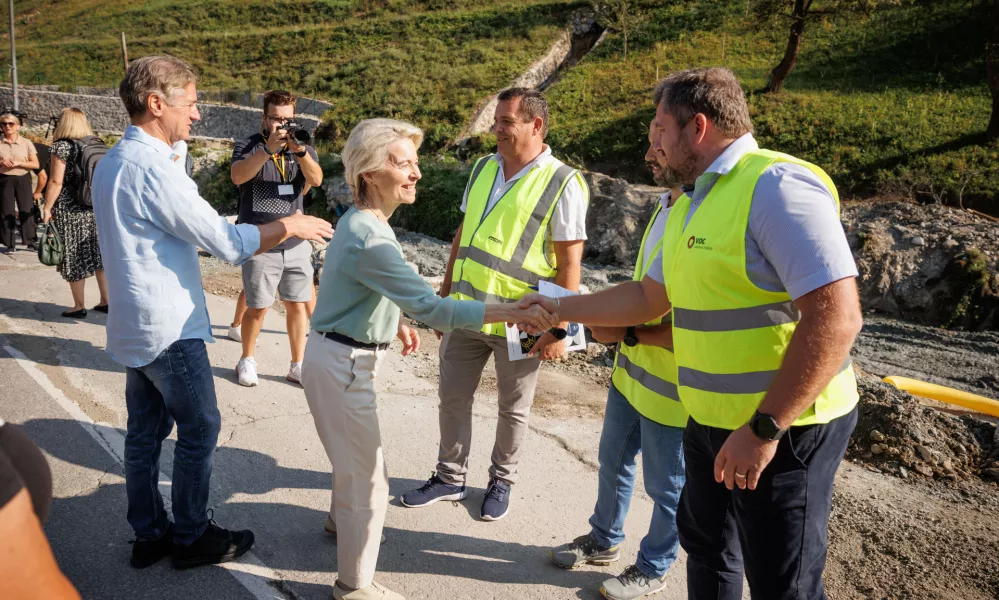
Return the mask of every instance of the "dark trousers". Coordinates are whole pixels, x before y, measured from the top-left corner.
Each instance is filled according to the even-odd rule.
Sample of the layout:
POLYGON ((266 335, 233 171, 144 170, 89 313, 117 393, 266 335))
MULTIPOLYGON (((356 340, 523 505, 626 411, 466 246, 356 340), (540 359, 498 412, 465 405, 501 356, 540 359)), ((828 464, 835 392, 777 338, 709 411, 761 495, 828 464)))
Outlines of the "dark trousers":
POLYGON ((30 174, 17 176, 0 175, 0 210, 2 210, 2 221, 0 221, 0 241, 9 248, 15 248, 15 231, 17 227, 16 219, 20 218, 21 241, 26 244, 37 241, 36 226, 33 211, 33 194, 30 174))
POLYGON ((127 434, 125 440, 125 471, 128 506, 127 519, 139 539, 159 539, 164 535, 169 520, 158 487, 160 454, 163 441, 177 424, 177 442, 175 446, 171 492, 175 542, 188 546, 198 539, 208 527, 207 505, 215 450, 221 422, 211 368, 204 340, 188 339, 174 342, 151 363, 142 367, 126 369, 127 434))
POLYGON ((680 544, 688 554, 687 570, 688 596, 691 600, 737 600, 741 598, 744 570, 752 597, 765 600, 820 600, 826 598, 822 580, 828 545, 828 526, 835 473, 842 459, 857 421, 855 410, 826 424, 792 428, 779 442, 775 457, 764 471, 755 490, 730 490, 714 480, 714 460, 731 431, 699 425, 691 419, 686 427, 683 439, 686 467, 686 484, 681 495, 677 516, 680 544))

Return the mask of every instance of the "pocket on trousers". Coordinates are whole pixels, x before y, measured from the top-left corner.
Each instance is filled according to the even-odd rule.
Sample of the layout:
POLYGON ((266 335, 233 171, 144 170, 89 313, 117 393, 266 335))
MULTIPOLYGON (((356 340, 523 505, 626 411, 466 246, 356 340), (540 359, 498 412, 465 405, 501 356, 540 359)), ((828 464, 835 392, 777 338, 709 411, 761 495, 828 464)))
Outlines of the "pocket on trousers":
POLYGON ((345 391, 348 393, 365 390, 366 387, 370 393, 374 394, 374 387, 373 381, 378 362, 378 356, 376 352, 358 351, 354 353, 351 368, 351 380, 345 391))

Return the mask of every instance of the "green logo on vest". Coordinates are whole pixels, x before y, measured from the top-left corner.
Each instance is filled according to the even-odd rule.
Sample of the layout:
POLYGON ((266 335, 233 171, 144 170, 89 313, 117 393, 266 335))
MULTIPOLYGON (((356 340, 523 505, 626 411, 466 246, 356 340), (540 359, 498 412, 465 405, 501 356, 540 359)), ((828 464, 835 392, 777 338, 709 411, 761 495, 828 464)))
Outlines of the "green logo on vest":
MULTIPOLYGON (((706 243, 706 238, 700 237, 691 236, 687 243, 687 248, 690 249, 696 246, 700 247, 704 247, 706 243)), ((703 248, 706 249, 711 249, 709 248, 703 248)))

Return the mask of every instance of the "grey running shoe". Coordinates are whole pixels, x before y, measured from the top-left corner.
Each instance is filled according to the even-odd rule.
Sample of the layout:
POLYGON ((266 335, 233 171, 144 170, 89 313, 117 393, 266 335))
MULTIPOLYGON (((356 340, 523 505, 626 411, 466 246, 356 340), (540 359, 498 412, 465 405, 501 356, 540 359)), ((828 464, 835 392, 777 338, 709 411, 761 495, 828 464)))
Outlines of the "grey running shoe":
POLYGON ((334 600, 405 600, 403 596, 384 587, 376 582, 372 582, 368 587, 361 589, 349 592, 334 584, 333 595, 334 600))
POLYGON ((567 569, 572 569, 587 564, 606 566, 620 559, 620 546, 608 547, 600 546, 590 534, 577 537, 570 543, 555 548, 550 551, 550 558, 555 565, 567 569))
POLYGON ((665 587, 664 578, 650 578, 644 575, 637 566, 631 565, 621 575, 603 582, 600 588, 601 594, 609 600, 633 600, 656 593, 665 587))

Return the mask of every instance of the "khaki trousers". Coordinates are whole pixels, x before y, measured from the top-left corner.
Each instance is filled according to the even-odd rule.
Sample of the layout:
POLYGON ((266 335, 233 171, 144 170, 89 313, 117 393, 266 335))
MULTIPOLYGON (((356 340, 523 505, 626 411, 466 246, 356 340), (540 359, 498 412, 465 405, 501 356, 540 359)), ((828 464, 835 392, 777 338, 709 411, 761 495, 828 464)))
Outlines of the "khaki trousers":
POLYGON ((328 339, 314 331, 309 336, 305 352, 301 379, 316 428, 332 466, 333 479, 330 515, 337 527, 338 579, 348 586, 360 589, 370 586, 374 576, 389 497, 388 477, 381 444, 376 408, 374 378, 385 352, 353 348, 328 339))
POLYGON ((454 485, 463 485, 466 479, 469 452, 471 443, 473 398, 489 355, 494 356, 497 378, 499 413, 489 475, 511 484, 516 483, 520 450, 528 429, 528 419, 534 396, 540 362, 537 358, 510 362, 505 338, 488 335, 478 331, 456 330, 445 335, 440 348, 439 424, 441 437, 437 473, 444 482, 454 485))

